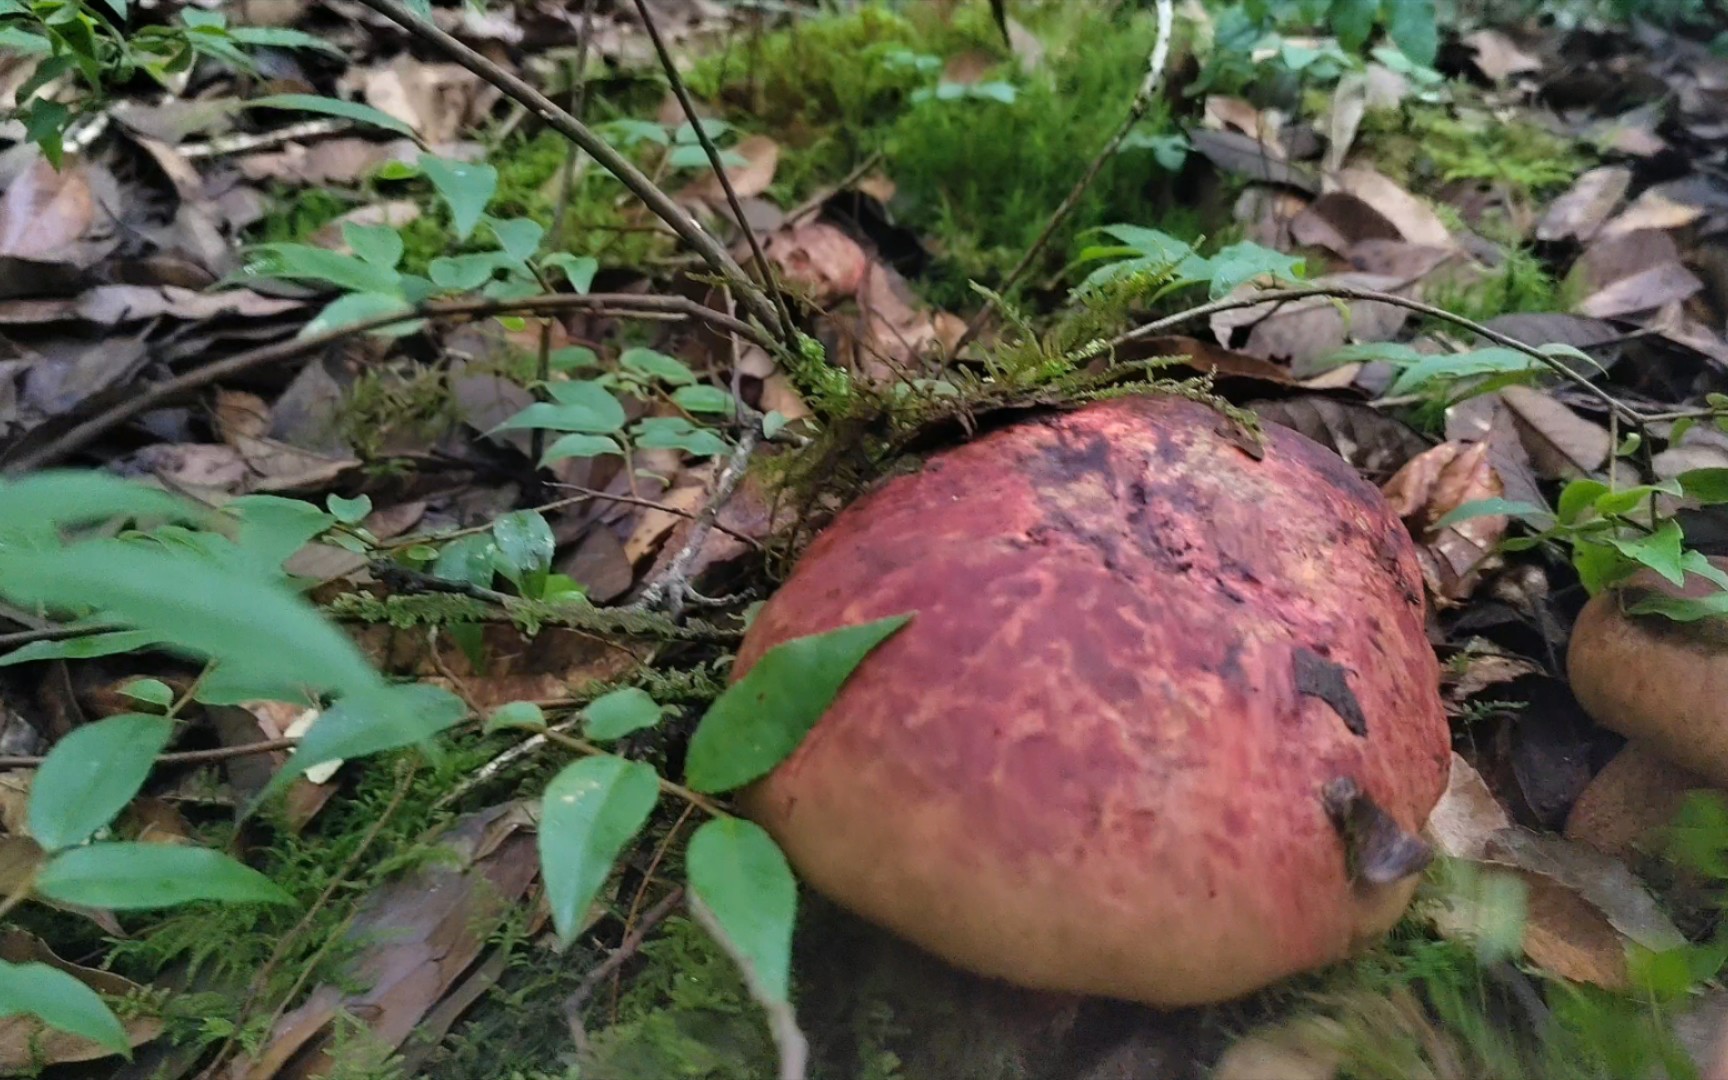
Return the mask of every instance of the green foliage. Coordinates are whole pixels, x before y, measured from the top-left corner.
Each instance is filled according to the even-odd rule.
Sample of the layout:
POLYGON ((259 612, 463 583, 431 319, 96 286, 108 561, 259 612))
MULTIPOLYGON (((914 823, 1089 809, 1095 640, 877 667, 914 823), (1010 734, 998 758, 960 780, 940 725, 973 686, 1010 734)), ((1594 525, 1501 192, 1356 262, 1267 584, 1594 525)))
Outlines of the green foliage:
POLYGON ((1413 101, 1395 110, 1374 110, 1365 115, 1357 138, 1375 148, 1375 167, 1414 191, 1456 181, 1481 181, 1504 185, 1517 197, 1532 199, 1552 196, 1566 187, 1592 162, 1577 143, 1522 120, 1505 118, 1477 109, 1452 108, 1413 101))
POLYGON ((49 853, 86 842, 108 824, 131 800, 146 780, 154 758, 171 737, 173 725, 167 717, 125 713, 79 727, 60 740, 32 781, 28 806, 28 833, 49 853))
POLYGON ((659 797, 658 778, 650 766, 608 754, 577 760, 558 773, 544 790, 539 833, 540 858, 548 903, 560 941, 567 947, 586 924, 586 914, 620 854, 646 822, 659 797))
POLYGON ((81 1036, 116 1052, 129 1054, 129 1043, 121 1023, 98 994, 72 975, 43 963, 15 963, 0 961, 0 1018, 26 1014, 35 1016, 49 1026, 81 1036))

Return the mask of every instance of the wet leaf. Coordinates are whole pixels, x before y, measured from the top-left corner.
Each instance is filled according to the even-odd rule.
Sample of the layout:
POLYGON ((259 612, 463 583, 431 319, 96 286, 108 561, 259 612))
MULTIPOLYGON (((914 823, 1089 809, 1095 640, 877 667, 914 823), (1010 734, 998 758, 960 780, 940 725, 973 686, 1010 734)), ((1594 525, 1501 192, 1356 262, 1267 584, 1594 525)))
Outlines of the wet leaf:
POLYGON ((539 849, 548 902, 561 943, 569 945, 585 924, 587 912, 620 853, 643 826, 659 797, 658 778, 652 767, 608 754, 584 758, 562 769, 547 786, 543 799, 539 832, 539 849))

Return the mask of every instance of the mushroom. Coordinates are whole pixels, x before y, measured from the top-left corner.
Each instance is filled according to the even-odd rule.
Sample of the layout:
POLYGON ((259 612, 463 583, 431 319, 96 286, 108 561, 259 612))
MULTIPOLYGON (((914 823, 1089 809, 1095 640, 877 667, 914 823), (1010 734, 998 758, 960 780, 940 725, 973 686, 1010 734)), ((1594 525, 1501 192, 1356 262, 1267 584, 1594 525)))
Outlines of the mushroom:
POLYGON ((772 646, 796 637, 911 611, 911 622, 864 659, 796 751, 739 796, 742 809, 775 836, 806 883, 836 902, 960 967, 1031 988, 1176 1006, 1228 999, 1344 957, 1398 920, 1431 853, 1416 836, 1447 783, 1450 750, 1413 543, 1378 493, 1334 453, 1288 429, 1272 428, 1256 457, 1230 419, 1202 402, 1152 395, 1117 398, 1020 422, 945 451, 860 498, 819 535, 751 625, 734 668, 739 677, 772 646))
MULTIPOLYGON (((1703 598, 1718 590, 1718 586, 1694 574, 1686 575, 1683 587, 1674 585, 1649 570, 1641 570, 1587 601, 1574 625, 1568 649, 1567 666, 1572 691, 1584 710, 1601 725, 1643 743, 1674 763, 1700 774, 1717 786, 1728 786, 1728 623, 1715 617, 1681 622, 1658 613, 1636 614, 1631 611, 1646 597, 1703 598)), ((1728 559, 1710 559, 1720 569, 1728 569, 1728 559)))

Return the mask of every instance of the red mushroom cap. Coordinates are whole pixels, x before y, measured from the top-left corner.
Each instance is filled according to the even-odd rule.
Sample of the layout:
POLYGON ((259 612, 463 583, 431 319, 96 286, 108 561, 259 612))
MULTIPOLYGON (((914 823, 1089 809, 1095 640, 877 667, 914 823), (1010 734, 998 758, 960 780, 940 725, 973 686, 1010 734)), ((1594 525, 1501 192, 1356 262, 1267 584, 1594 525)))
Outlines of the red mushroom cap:
POLYGON ((1110 996, 1169 1006, 1227 999, 1345 956, 1363 939, 1384 932, 1404 910, 1427 851, 1413 838, 1447 784, 1449 743, 1412 541, 1377 492, 1335 454, 1286 428, 1269 429, 1263 460, 1247 454, 1220 412, 1187 399, 1143 395, 1021 422, 945 452, 858 500, 816 539, 750 628, 734 676, 784 640, 910 611, 916 617, 863 660, 806 740, 781 766, 740 794, 743 809, 775 836, 807 883, 839 903, 962 967, 1035 988, 1110 996))

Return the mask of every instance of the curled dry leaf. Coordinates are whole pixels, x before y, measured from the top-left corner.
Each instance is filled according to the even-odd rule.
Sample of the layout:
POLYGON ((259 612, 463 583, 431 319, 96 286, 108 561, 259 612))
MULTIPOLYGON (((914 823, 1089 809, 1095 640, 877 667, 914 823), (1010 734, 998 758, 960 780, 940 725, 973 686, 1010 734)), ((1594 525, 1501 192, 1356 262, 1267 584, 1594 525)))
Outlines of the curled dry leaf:
POLYGON ((403 52, 386 67, 374 69, 363 76, 362 92, 365 102, 408 125, 430 144, 452 141, 463 132, 473 130, 499 99, 502 93, 465 68, 452 63, 424 63, 403 52))
POLYGON ((1602 227, 1600 235, 1606 238, 1642 230, 1657 230, 1664 231, 1682 228, 1700 220, 1707 213, 1707 208, 1683 197, 1683 191, 1671 185, 1660 184, 1645 190, 1619 215, 1602 227))
POLYGON ((0 255, 39 260, 64 259, 93 223, 97 205, 86 171, 81 164, 69 163, 58 171, 40 156, 8 185, 0 201, 0 255))
POLYGON ((1490 444, 1446 442, 1411 459, 1382 489, 1390 504, 1423 545, 1419 553, 1429 589, 1441 600, 1459 601, 1468 597, 1477 584, 1509 522, 1503 515, 1485 515, 1468 518, 1437 529, 1437 523, 1465 503, 1503 497, 1504 487, 1490 460, 1490 444))
POLYGON ((1366 240, 1402 240, 1402 235, 1397 227, 1376 209, 1360 198, 1347 192, 1337 191, 1321 195, 1290 222, 1291 237, 1299 244, 1325 248, 1340 256, 1346 256, 1355 245, 1366 240))
POLYGON ((352 254, 343 236, 343 225, 372 226, 385 225, 399 230, 421 216, 421 205, 414 200, 402 199, 372 204, 349 211, 330 221, 312 233, 308 238, 309 243, 346 254, 352 254))
POLYGON ((1447 789, 1431 813, 1424 833, 1439 852, 1451 858, 1481 860, 1488 853, 1490 837, 1512 825, 1510 819, 1477 770, 1458 753, 1453 752, 1447 789))

